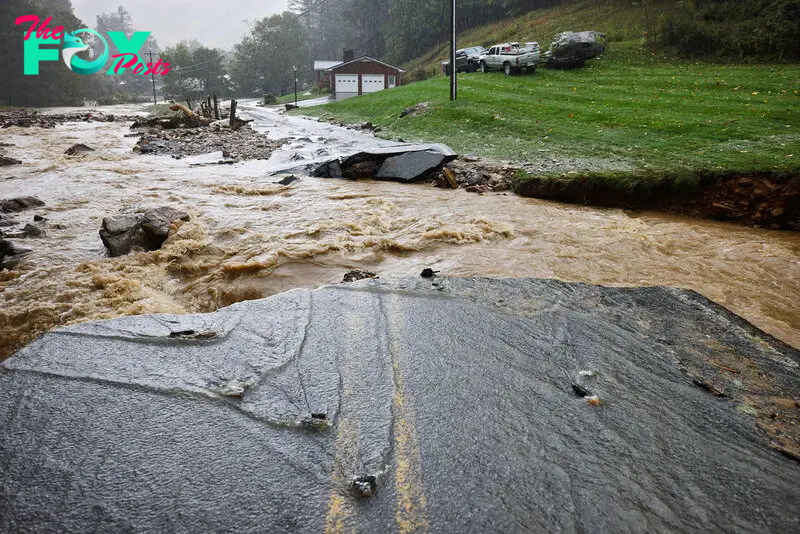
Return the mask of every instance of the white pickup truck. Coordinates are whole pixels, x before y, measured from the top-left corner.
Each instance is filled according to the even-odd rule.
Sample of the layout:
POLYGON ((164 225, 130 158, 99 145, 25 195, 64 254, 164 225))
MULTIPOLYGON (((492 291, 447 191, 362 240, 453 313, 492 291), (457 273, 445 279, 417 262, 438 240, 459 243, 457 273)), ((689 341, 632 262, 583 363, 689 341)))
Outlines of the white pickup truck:
POLYGON ((502 70, 506 75, 510 75, 524 71, 531 72, 535 72, 537 64, 541 56, 539 44, 536 42, 526 42, 524 47, 517 42, 505 43, 495 45, 479 58, 479 63, 481 72, 487 72, 491 70, 502 70))

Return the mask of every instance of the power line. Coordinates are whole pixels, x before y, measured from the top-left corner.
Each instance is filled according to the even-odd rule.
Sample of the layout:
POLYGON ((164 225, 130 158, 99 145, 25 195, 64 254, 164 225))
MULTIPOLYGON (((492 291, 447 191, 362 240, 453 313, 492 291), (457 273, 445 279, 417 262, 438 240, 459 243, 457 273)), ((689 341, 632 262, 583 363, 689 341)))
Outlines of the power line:
MULTIPOLYGON (((230 50, 232 51, 221 54, 218 58, 212 59, 196 64, 183 67, 176 67, 175 70, 177 73, 184 74, 190 73, 200 69, 198 68, 208 64, 217 61, 234 53, 236 50, 230 50)), ((330 0, 321 0, 304 11, 297 14, 289 20, 291 21, 295 21, 311 12, 313 10, 328 2, 330 0)), ((250 50, 255 49, 255 47, 251 47, 250 50)), ((245 49, 246 52, 249 49, 245 49)))

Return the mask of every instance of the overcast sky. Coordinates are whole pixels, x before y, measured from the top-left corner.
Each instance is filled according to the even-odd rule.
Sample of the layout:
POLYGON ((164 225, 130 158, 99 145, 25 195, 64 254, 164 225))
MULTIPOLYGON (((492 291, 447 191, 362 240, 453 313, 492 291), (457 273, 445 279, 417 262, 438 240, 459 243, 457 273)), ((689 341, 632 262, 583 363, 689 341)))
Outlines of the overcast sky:
POLYGON ((118 5, 122 5, 131 13, 137 30, 151 32, 162 48, 184 40, 196 39, 206 46, 229 49, 247 32, 248 26, 246 20, 259 19, 286 10, 288 0, 80 0, 72 0, 76 15, 88 26, 94 28, 96 24, 96 15, 102 12, 116 11, 118 5))

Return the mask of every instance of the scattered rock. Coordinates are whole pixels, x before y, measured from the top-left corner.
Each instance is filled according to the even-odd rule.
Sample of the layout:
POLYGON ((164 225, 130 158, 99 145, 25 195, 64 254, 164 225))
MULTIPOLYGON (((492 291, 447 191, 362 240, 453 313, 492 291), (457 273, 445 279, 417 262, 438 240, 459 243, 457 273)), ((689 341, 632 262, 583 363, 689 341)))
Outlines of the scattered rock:
POLYGON ((82 143, 77 143, 72 146, 65 151, 65 155, 73 155, 84 152, 89 152, 95 150, 82 143))
POLYGON ((300 107, 293 104, 287 104, 289 103, 285 104, 285 110, 288 111, 296 109, 300 109, 298 108, 300 107))
POLYGON ((0 166, 4 166, 17 165, 22 163, 21 161, 16 159, 0 155, 0 166))
POLYGON ((105 118, 106 122, 114 122, 116 121, 116 117, 112 114, 105 116, 105 118))
POLYGON ((168 206, 164 206, 146 211, 141 221, 141 227, 148 241, 148 249, 155 250, 161 247, 163 243, 168 237, 172 223, 177 220, 185 221, 189 221, 190 217, 186 212, 178 210, 168 206))
POLYGON ((425 109, 429 106, 429 102, 424 102, 404 109, 400 114, 400 119, 409 115, 425 109))
POLYGON ((277 103, 277 99, 274 95, 267 93, 268 94, 264 94, 263 99, 262 101, 264 105, 273 105, 277 103))
POLYGON ((15 242, 3 238, 0 242, 0 269, 6 269, 10 270, 16 267, 19 263, 23 256, 32 252, 32 249, 25 248, 20 246, 15 242))
POLYGON ((289 175, 278 181, 273 183, 277 185, 285 185, 283 186, 289 185, 301 179, 294 175, 289 175))
POLYGON ((0 200, 0 211, 7 213, 18 212, 31 208, 44 206, 46 203, 35 197, 27 196, 25 197, 18 197, 4 200, 0 200))
POLYGON ((484 185, 474 185, 466 187, 466 191, 469 192, 481 194, 488 192, 490 190, 488 186, 484 185))
POLYGON ((435 271, 430 268, 426 268, 421 272, 420 276, 424 278, 434 278, 439 271, 435 271))
POLYGON ((361 129, 366 130, 373 130, 375 129, 374 125, 370 122, 365 122, 360 125, 360 127, 361 129))
POLYGON ((29 223, 23 228, 23 232, 26 237, 35 238, 40 238, 46 236, 46 231, 43 227, 33 224, 29 223))
POLYGON ((116 257, 130 253, 136 248, 143 249, 145 248, 143 233, 140 226, 144 215, 138 214, 126 214, 103 218, 102 227, 99 233, 102 241, 112 257, 116 257))
POLYGON ((133 251, 150 251, 159 249, 169 235, 172 223, 176 220, 188 221, 190 217, 187 213, 167 206, 151 209, 143 213, 131 214, 125 214, 104 218, 99 234, 104 244, 109 251, 110 256, 115 257, 127 254, 133 251))
POLYGON ((40 215, 36 214, 33 218, 34 221, 37 222, 47 221, 48 220, 44 217, 40 215))
POLYGON ((352 482, 352 490, 357 497, 368 498, 373 497, 377 489, 377 480, 375 476, 371 475, 361 475, 354 478, 352 482))
POLYGON ((373 279, 378 277, 375 273, 367 271, 357 270, 353 270, 346 273, 343 278, 342 283, 348 283, 357 281, 365 279, 373 279))

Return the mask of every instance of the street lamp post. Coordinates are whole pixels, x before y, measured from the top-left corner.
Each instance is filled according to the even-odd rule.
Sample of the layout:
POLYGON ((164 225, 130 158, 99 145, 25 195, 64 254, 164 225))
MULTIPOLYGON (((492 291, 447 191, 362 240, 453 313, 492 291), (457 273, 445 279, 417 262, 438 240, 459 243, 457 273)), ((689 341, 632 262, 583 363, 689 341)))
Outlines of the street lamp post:
POLYGON ((295 88, 294 95, 295 99, 294 97, 295 102, 294 103, 295 107, 297 107, 297 70, 298 70, 297 66, 293 66, 292 68, 294 73, 294 90, 295 88))

